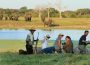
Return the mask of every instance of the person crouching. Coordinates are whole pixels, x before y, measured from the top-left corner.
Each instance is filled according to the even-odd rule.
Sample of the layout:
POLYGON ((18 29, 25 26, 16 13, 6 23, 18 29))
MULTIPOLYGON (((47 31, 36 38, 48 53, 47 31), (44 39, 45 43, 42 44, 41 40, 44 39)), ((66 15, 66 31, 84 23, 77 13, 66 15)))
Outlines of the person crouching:
POLYGON ((66 36, 65 41, 63 48, 64 52, 67 53, 74 53, 73 50, 73 44, 71 39, 70 36, 66 36))

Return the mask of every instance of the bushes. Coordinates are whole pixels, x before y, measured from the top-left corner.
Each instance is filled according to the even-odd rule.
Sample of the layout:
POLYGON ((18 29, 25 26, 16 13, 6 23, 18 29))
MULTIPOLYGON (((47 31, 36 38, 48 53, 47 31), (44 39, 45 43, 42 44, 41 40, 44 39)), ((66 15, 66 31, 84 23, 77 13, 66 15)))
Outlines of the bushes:
MULTIPOLYGON (((19 9, 2 9, 1 7, 0 12, 0 14, 6 15, 10 15, 14 13, 19 14, 17 15, 24 16, 26 12, 27 14, 28 12, 32 14, 32 17, 38 17, 39 16, 39 10, 35 9, 29 9, 26 7, 22 7, 19 9)), ((86 9, 88 8, 84 9, 79 9, 75 11, 65 11, 61 13, 63 18, 78 18, 76 17, 85 18, 90 18, 90 9, 86 9)), ((59 11, 57 9, 53 8, 49 8, 49 16, 52 17, 59 17, 60 15, 59 11)), ((41 12, 41 15, 45 15, 43 16, 48 17, 48 8, 44 9, 43 8, 40 12, 41 12)))

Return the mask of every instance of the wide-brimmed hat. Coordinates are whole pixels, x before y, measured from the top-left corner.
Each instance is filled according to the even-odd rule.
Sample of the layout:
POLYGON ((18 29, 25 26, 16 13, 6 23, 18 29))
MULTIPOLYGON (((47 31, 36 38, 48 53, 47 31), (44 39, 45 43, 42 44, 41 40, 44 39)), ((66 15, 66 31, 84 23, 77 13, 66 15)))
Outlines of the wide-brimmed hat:
POLYGON ((59 36, 63 36, 65 35, 60 33, 59 36))
POLYGON ((37 31, 34 29, 29 29, 29 31, 37 31))
POLYGON ((51 38, 50 35, 46 35, 46 38, 51 38))

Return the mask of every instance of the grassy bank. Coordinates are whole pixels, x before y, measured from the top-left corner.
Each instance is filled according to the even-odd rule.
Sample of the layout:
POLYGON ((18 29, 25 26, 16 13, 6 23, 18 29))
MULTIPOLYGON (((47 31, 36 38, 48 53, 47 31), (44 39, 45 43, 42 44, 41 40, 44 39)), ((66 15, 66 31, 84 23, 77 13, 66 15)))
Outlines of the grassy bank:
POLYGON ((32 28, 46 29, 50 29, 48 28, 52 29, 56 29, 58 28, 61 29, 90 29, 90 18, 61 18, 63 19, 56 18, 52 18, 54 24, 59 25, 59 26, 46 27, 48 26, 44 27, 44 26, 40 19, 38 18, 32 18, 32 22, 28 22, 24 21, 25 20, 21 18, 19 21, 9 21, 11 20, 4 21, 6 20, 0 21, 0 28, 4 28, 17 29, 22 29, 20 28, 28 29, 34 27, 32 28))
POLYGON ((81 55, 67 54, 50 54, 44 55, 46 54, 42 55, 41 54, 39 55, 19 55, 15 53, 11 53, 7 52, 8 53, 0 53, 0 65, 90 65, 90 55, 81 55))
MULTIPOLYGON (((89 60, 90 56, 89 54, 82 55, 76 54, 39 54, 35 55, 37 54, 29 55, 20 55, 17 53, 19 49, 25 49, 25 41, 23 40, 0 40, 0 65, 90 65, 90 58, 89 60)), ((50 41, 49 44, 49 46, 52 46, 52 43, 55 41, 50 41)), ((74 42, 74 46, 77 46, 77 41, 72 41, 74 42)), ((41 45, 41 42, 39 41, 38 47, 42 46, 41 45)), ((90 44, 88 47, 90 48, 90 44)))
MULTIPOLYGON (((0 52, 9 52, 7 51, 12 52, 18 52, 19 49, 24 49, 25 51, 25 47, 26 43, 25 40, 0 40, 0 52)), ((52 46, 54 42, 52 41, 50 41, 48 45, 51 46, 52 46)), ((38 42, 38 47, 41 47, 41 41, 38 42)))
POLYGON ((25 41, 21 40, 0 40, 0 52, 8 52, 6 51, 16 52, 20 49, 24 49, 25 41))
MULTIPOLYGON (((24 49, 25 51, 25 43, 26 45, 25 40, 0 40, 0 52, 9 52, 7 51, 12 52, 18 52, 19 49, 24 49)), ((50 40, 52 41, 49 41, 48 46, 53 46, 54 45, 54 41, 50 40)), ((78 42, 77 41, 73 41, 74 47, 74 48, 78 46, 78 42)), ((39 47, 41 47, 41 41, 39 41, 38 46, 39 47)), ((90 45, 88 45, 87 48, 90 48, 90 45)))

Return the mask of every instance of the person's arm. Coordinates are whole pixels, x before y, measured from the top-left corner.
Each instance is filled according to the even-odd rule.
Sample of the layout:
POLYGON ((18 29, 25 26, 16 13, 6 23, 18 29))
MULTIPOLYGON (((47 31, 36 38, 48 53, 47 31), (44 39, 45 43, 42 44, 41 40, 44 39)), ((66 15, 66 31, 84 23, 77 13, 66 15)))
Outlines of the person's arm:
POLYGON ((64 41, 63 45, 64 43, 63 48, 64 50, 66 47, 66 43, 64 41))
POLYGON ((84 40, 81 42, 88 44, 90 44, 90 41, 84 41, 84 40))
POLYGON ((58 43, 56 43, 59 48, 61 48, 61 43, 59 39, 57 42, 58 43))

